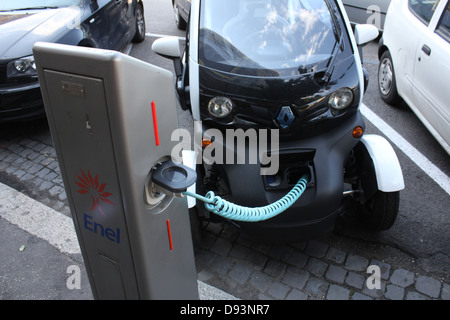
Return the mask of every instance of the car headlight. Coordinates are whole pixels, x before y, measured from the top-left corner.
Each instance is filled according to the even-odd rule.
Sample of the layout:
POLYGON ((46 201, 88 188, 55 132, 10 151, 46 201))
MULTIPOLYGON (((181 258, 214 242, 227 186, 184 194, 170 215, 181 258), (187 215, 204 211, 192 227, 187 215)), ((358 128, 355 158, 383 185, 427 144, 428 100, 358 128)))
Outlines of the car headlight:
POLYGON ((208 104, 208 111, 210 115, 216 118, 224 118, 230 115, 233 110, 234 106, 234 104, 231 99, 224 97, 222 97, 218 96, 220 97, 215 97, 210 100, 208 104))
POLYGON ((338 110, 342 110, 348 107, 352 104, 354 98, 353 91, 349 88, 342 88, 332 93, 329 99, 329 105, 333 108, 338 110))
POLYGON ((10 78, 28 76, 37 76, 36 67, 34 56, 31 56, 33 55, 21 58, 9 62, 7 66, 7 77, 10 78))

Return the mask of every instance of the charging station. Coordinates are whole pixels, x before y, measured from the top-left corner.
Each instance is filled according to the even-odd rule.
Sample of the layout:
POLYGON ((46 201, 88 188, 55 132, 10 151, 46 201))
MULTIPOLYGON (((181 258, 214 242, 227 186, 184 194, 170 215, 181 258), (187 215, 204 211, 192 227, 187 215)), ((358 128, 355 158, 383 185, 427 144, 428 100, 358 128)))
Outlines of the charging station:
POLYGON ((45 43, 36 43, 33 50, 48 121, 77 234, 95 299, 198 299, 198 289, 188 211, 186 198, 180 197, 181 192, 195 182, 195 171, 169 161, 174 144, 171 140, 171 134, 178 126, 173 73, 117 52, 113 51, 45 43))

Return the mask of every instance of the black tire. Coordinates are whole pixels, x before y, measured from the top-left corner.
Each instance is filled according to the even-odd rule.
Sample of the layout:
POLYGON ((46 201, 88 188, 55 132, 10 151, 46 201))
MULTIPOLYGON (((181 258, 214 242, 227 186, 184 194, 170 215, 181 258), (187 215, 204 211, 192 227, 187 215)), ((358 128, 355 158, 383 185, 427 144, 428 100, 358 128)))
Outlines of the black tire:
POLYGON ((400 104, 402 100, 398 93, 397 89, 395 73, 393 62, 389 51, 387 50, 381 55, 378 71, 378 87, 380 94, 382 98, 387 104, 392 105, 396 105, 400 104))
POLYGON ((136 10, 136 32, 132 40, 132 42, 137 43, 143 42, 145 39, 146 27, 144 14, 142 5, 138 3, 136 10))
POLYGON ((377 191, 366 203, 361 206, 362 212, 360 216, 363 224, 369 229, 375 231, 383 231, 387 230, 391 228, 395 222, 398 214, 400 195, 399 197, 400 192, 385 192, 377 191))
POLYGON ((180 14, 179 12, 178 3, 177 5, 174 1, 173 6, 175 21, 176 25, 179 30, 186 30, 187 26, 187 23, 180 14))

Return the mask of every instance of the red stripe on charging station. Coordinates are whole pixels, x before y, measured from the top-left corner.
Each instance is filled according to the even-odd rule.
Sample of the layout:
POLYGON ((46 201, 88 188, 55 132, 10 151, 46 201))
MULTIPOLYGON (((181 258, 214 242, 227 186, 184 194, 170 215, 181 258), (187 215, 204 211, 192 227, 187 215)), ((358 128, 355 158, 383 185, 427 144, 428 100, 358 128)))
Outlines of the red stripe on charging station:
POLYGON ((156 106, 154 101, 153 100, 151 104, 152 108, 153 123, 155 135, 155 140, 156 146, 159 146, 160 143, 159 139, 159 135, 157 119, 156 110, 156 106))
POLYGON ((173 245, 171 231, 170 225, 170 221, 168 218, 166 221, 168 234, 170 249, 170 251, 173 251, 173 245))

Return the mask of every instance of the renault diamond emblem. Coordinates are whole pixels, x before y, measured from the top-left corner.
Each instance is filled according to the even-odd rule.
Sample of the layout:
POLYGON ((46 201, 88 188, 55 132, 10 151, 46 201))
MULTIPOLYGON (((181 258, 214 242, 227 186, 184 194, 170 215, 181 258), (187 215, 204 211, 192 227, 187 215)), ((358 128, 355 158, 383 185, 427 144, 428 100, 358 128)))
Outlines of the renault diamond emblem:
POLYGON ((285 129, 289 128, 292 124, 295 119, 295 116, 292 110, 289 106, 283 106, 277 118, 277 121, 282 128, 285 129))

